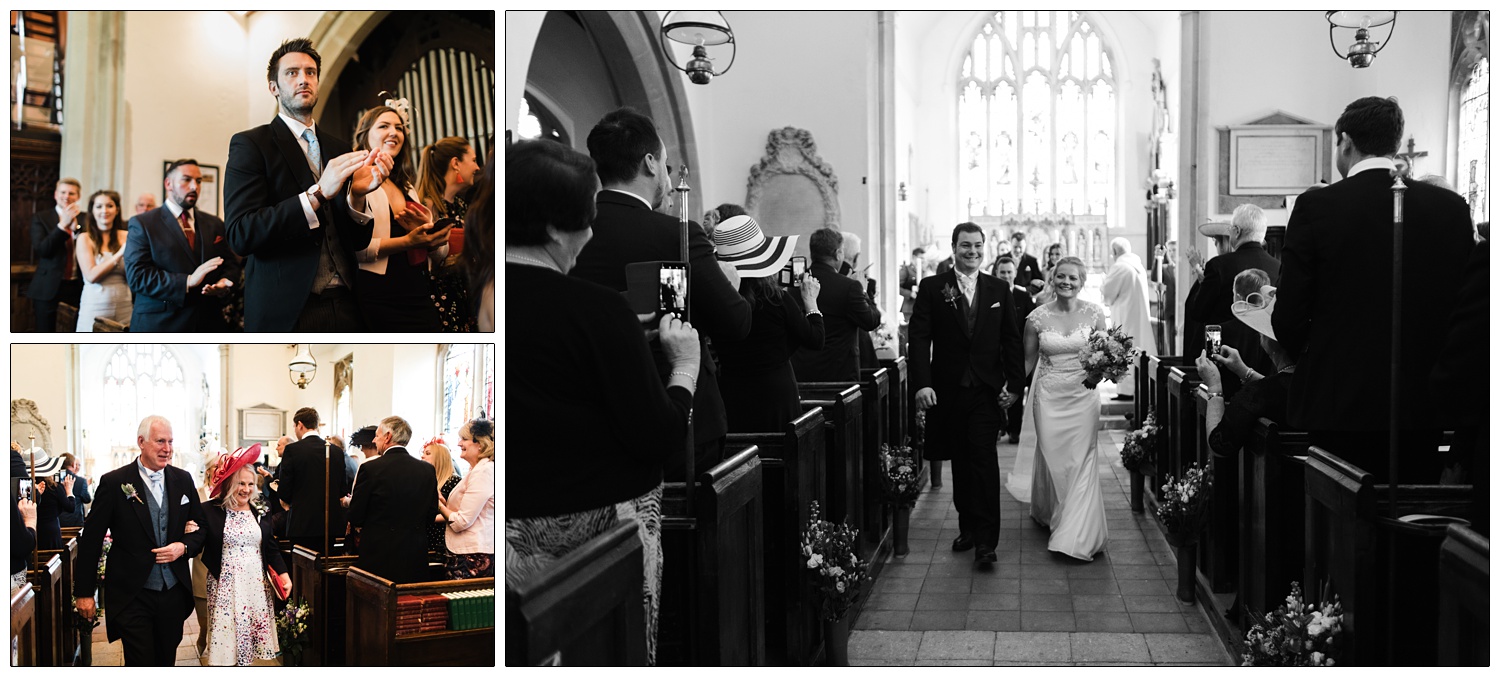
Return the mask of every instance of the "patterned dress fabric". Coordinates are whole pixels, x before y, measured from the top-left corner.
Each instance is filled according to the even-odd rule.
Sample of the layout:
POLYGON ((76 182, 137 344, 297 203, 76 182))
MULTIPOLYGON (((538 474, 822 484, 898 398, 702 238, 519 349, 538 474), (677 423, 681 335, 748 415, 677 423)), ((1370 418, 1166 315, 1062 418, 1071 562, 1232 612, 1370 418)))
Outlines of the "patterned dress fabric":
POLYGON ((559 559, 625 519, 636 519, 643 548, 644 570, 643 598, 646 615, 648 665, 655 665, 659 602, 662 576, 661 515, 662 486, 658 485, 645 495, 611 506, 562 515, 535 518, 507 519, 505 526, 506 551, 505 556, 505 579, 508 587, 515 587, 533 575, 548 568, 559 559))
MULTIPOLYGON (((439 521, 428 527, 429 549, 433 552, 443 555, 447 553, 446 540, 446 523, 439 521)), ((460 476, 455 473, 441 485, 440 492, 444 499, 448 499, 453 490, 461 480, 460 476)))
POLYGON ((260 551, 262 532, 253 512, 229 510, 226 514, 222 566, 218 579, 210 574, 207 581, 209 614, 208 666, 247 666, 257 660, 271 660, 280 653, 269 591, 265 582, 265 571, 260 551))

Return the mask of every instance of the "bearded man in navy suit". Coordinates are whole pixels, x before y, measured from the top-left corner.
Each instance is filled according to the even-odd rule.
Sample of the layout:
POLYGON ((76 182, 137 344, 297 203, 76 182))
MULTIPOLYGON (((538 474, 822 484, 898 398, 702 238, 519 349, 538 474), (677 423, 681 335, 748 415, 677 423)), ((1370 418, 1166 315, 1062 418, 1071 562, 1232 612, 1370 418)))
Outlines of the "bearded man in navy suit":
POLYGON ((166 181, 167 200, 162 206, 131 218, 124 262, 127 282, 134 294, 130 331, 135 332, 174 331, 225 331, 226 327, 219 298, 229 294, 239 275, 240 267, 226 240, 223 221, 196 208, 202 172, 194 159, 182 159, 170 164, 166 181))

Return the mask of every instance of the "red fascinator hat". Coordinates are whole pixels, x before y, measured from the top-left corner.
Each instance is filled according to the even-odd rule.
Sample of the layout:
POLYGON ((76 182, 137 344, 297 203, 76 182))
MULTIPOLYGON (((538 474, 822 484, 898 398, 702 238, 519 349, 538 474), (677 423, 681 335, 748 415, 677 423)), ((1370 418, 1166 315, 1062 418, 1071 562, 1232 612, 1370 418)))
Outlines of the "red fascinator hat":
POLYGON ((240 469, 253 463, 261 458, 261 445, 257 443, 247 448, 240 448, 229 454, 223 459, 210 481, 211 491, 210 498, 216 498, 222 495, 224 489, 223 484, 240 469))

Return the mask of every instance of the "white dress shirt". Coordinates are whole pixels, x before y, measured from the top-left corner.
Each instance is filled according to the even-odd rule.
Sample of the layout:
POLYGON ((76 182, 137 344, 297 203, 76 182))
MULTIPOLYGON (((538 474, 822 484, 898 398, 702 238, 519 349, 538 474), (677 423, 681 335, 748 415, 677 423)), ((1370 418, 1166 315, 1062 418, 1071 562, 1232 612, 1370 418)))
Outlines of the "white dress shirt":
MULTIPOLYGON (((164 201, 164 204, 172 215, 174 221, 180 226, 180 218, 185 209, 169 198, 164 201)), ((188 221, 191 228, 196 232, 196 228, 195 217, 192 211, 188 211, 188 221)))
MULTIPOLYGON (((304 131, 311 128, 316 135, 315 125, 305 125, 282 112, 278 114, 282 121, 287 125, 300 147, 305 157, 309 155, 309 142, 302 136, 304 131)), ((309 229, 315 229, 321 226, 316 213, 311 206, 310 199, 305 191, 298 195, 309 229)), ((352 206, 352 183, 347 190, 348 213, 359 223, 363 224, 369 222, 373 218, 371 213, 356 211, 352 206)), ((333 159, 325 155, 322 159, 326 162, 333 159)), ((326 153, 326 149, 320 148, 320 153, 326 153)), ((316 173, 320 173, 323 168, 319 167, 316 173)), ((326 196, 330 201, 333 196, 326 196)), ((367 202, 366 210, 370 210, 367 202)))
POLYGON ((606 188, 602 191, 607 191, 614 192, 630 196, 638 200, 649 210, 654 209, 649 201, 643 197, 634 193, 625 190, 614 188, 606 188))
POLYGON ((978 276, 980 271, 977 268, 972 275, 964 275, 955 266, 954 272, 958 282, 960 290, 963 294, 966 301, 972 306, 974 302, 974 297, 978 276))
POLYGON ((1361 172, 1369 170, 1378 169, 1384 170, 1388 172, 1397 168, 1395 163, 1390 157, 1371 157, 1360 161, 1351 167, 1345 179, 1361 172))

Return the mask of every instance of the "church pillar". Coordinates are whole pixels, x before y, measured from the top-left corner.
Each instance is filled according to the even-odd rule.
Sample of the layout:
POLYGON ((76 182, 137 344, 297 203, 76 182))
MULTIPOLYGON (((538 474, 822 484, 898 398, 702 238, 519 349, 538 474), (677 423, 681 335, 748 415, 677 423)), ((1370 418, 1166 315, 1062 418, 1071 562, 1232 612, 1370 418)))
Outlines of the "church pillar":
MULTIPOLYGON (((70 12, 68 24, 68 50, 64 75, 64 99, 60 170, 60 176, 78 178, 83 187, 81 203, 93 192, 102 189, 124 190, 125 186, 125 152, 124 141, 126 120, 123 87, 124 65, 124 13, 119 11, 70 12)), ((133 205, 132 197, 122 195, 122 200, 133 205)))
POLYGON ((875 264, 868 275, 879 280, 877 305, 882 309, 884 323, 894 327, 899 323, 900 298, 897 271, 898 262, 903 260, 897 247, 898 218, 896 200, 895 63, 895 11, 878 11, 876 21, 876 39, 873 44, 875 69, 875 93, 872 113, 870 199, 869 212, 872 216, 867 247, 869 262, 875 264))
MULTIPOLYGON (((505 77, 504 98, 500 101, 505 117, 505 130, 515 130, 521 101, 524 95, 527 76, 532 60, 532 53, 546 15, 546 11, 505 11, 505 77)), ((591 128, 595 121, 587 121, 591 128)))
POLYGON ((1192 275, 1187 255, 1189 248, 1195 246, 1207 256, 1211 254, 1203 246, 1196 227, 1208 213, 1209 190, 1205 186, 1206 171, 1198 166, 1207 118, 1199 103, 1202 99, 1202 29, 1201 12, 1184 10, 1181 14, 1181 83, 1178 89, 1180 122, 1178 187, 1179 205, 1183 213, 1175 224, 1178 245, 1175 299, 1176 315, 1178 323, 1178 345, 1163 350, 1163 354, 1181 354, 1182 327, 1185 321, 1183 309, 1192 284, 1192 275))

